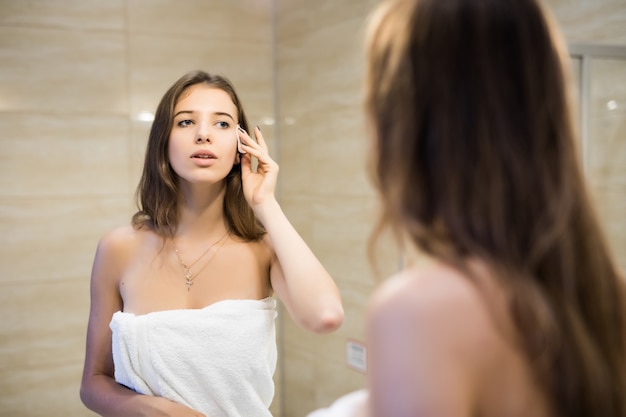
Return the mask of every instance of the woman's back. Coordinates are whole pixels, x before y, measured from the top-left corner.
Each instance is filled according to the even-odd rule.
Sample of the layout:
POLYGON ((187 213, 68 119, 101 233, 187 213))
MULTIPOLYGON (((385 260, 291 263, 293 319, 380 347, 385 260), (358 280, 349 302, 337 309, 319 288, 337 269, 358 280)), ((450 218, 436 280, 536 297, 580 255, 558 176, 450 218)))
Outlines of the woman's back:
POLYGON ((373 415, 410 416, 554 417, 549 399, 540 389, 527 358, 522 348, 506 307, 506 295, 485 267, 475 262, 472 275, 475 280, 440 262, 432 261, 424 265, 404 270, 384 283, 376 293, 371 304, 368 330, 370 379, 373 415))

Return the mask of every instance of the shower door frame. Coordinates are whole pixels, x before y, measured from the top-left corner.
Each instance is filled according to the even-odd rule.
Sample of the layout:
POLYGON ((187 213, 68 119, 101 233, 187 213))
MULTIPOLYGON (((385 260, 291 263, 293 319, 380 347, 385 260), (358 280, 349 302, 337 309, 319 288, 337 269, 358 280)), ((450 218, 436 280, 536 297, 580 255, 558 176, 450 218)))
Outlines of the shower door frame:
POLYGON ((570 57, 578 60, 580 78, 578 81, 579 92, 580 130, 583 171, 587 172, 590 139, 589 128, 589 111, 591 80, 591 63, 593 59, 621 59, 626 60, 626 47, 600 44, 578 43, 573 43, 568 45, 570 57))

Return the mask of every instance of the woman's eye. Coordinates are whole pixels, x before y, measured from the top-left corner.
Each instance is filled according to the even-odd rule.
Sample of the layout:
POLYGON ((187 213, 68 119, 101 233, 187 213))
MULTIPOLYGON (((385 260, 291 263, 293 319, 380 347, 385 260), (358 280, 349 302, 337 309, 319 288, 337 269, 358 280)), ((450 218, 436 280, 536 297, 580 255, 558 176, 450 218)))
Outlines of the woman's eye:
POLYGON ((228 122, 224 121, 220 121, 216 123, 217 126, 221 128, 226 129, 230 127, 230 124, 228 122))
POLYGON ((178 126, 183 127, 190 126, 192 123, 192 121, 188 119, 184 119, 186 120, 182 120, 177 123, 178 126))

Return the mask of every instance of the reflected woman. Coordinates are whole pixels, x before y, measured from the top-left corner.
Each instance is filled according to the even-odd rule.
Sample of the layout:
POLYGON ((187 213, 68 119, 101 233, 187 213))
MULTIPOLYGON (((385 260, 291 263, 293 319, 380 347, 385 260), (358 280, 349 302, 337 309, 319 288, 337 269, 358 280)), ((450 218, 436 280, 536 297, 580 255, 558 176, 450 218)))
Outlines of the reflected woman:
POLYGON ((336 330, 343 322, 343 309, 336 284, 283 214, 274 194, 278 171, 258 126, 250 137, 245 113, 231 83, 222 77, 195 70, 176 81, 161 100, 151 129, 142 177, 138 189, 139 210, 130 224, 107 233, 98 244, 91 279, 91 301, 81 399, 88 408, 104 416, 270 416, 269 408, 274 392, 272 376, 276 365, 275 315, 275 293, 297 325, 319 334, 336 330), (252 157, 259 161, 253 170, 252 157))

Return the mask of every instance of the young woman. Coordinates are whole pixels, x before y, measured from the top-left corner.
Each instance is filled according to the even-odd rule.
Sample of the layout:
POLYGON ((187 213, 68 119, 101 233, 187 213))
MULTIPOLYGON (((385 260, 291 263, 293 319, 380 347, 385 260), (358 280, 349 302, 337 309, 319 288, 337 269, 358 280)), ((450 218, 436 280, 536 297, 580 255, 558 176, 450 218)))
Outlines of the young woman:
POLYGON ((415 251, 420 259, 384 283, 374 295, 369 313, 368 350, 371 412, 375 417, 480 416, 485 417, 626 416, 626 302, 624 285, 593 211, 579 163, 568 91, 568 53, 555 24, 536 0, 393 0, 384 2, 372 18, 368 32, 365 107, 371 129, 373 178, 384 207, 377 232, 389 225, 407 251, 415 251))
POLYGON ((319 334, 337 329, 344 319, 341 299, 335 283, 286 218, 274 196, 278 167, 268 154, 268 149, 258 126, 254 131, 256 142, 248 133, 248 124, 240 101, 227 79, 198 71, 186 74, 169 88, 158 107, 149 138, 142 178, 138 188, 139 209, 130 224, 107 233, 99 242, 91 277, 91 303, 81 397, 86 406, 102 416, 271 416, 268 410, 274 391, 272 376, 276 365, 275 314, 274 292, 297 324, 319 334), (255 170, 252 165, 252 156, 259 161, 255 170))

